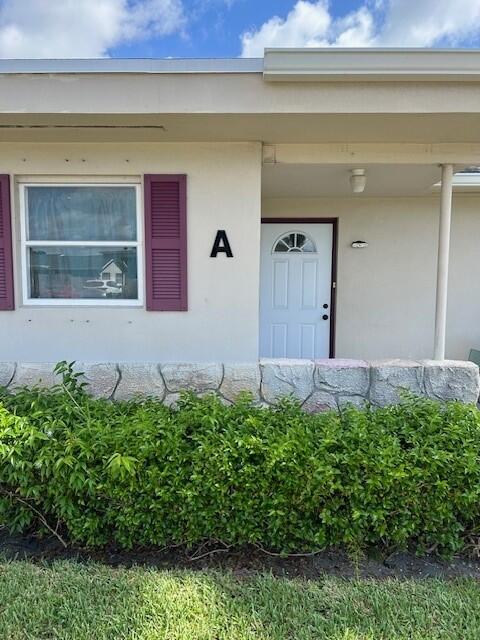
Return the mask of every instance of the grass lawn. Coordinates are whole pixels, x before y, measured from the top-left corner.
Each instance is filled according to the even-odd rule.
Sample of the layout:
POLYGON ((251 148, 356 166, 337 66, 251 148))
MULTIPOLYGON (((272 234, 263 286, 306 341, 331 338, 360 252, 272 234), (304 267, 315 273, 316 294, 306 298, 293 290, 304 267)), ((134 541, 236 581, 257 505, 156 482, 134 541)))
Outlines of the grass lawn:
POLYGON ((435 580, 377 582, 365 580, 349 581, 328 577, 316 582, 259 575, 240 576, 214 571, 164 571, 140 568, 122 569, 93 564, 83 565, 61 560, 49 566, 20 562, 0 562, 0 639, 5 640, 27 640, 53 639, 76 640, 319 640, 435 639, 476 640, 480 637, 480 584, 472 580, 445 581, 435 580))

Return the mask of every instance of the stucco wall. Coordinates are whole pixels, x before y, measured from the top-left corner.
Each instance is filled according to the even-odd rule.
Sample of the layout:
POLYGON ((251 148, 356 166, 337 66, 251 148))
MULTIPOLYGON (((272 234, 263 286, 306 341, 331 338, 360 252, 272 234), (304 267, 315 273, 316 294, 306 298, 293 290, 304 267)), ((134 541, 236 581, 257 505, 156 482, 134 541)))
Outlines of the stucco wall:
POLYGON ((189 312, 148 312, 141 308, 22 307, 18 235, 18 199, 16 185, 12 184, 12 196, 15 209, 15 241, 16 311, 0 313, 0 360, 55 361, 62 359, 89 360, 97 362, 118 360, 148 362, 167 361, 255 360, 257 356, 261 159, 260 144, 166 144, 0 145, 0 172, 18 176, 29 176, 38 174, 65 175, 139 176, 144 173, 187 173, 188 259, 189 312), (216 260, 209 257, 217 229, 227 229, 236 259, 227 259, 222 253, 216 260))
MULTIPOLYGON (((261 146, 255 143, 73 144, 0 144, 0 172, 16 176, 51 175, 94 176, 139 176, 144 173, 188 173, 189 312, 157 313, 131 308, 112 308, 22 307, 18 242, 18 201, 16 185, 12 184, 15 224, 16 311, 0 313, 0 361, 54 362, 63 358, 94 362, 162 362, 169 361, 212 362, 255 361, 258 356, 259 237, 261 216, 326 216, 339 218, 336 353, 338 357, 368 359, 399 357, 416 359, 432 357, 438 213, 438 195, 414 198, 273 199, 261 201, 261 146), (235 258, 209 258, 216 229, 227 229, 235 258), (357 251, 350 247, 352 240, 368 240, 369 248, 357 251)), ((480 285, 477 271, 480 231, 480 195, 456 195, 454 199, 447 346, 447 358, 464 359, 470 347, 480 347, 480 285)))
MULTIPOLYGON (((432 357, 434 321, 439 195, 423 197, 375 199, 364 197, 337 199, 268 199, 263 202, 263 215, 274 217, 302 216, 339 217, 336 342, 336 356, 343 358, 427 358, 432 357), (370 245, 365 249, 352 249, 350 245, 353 240, 366 240, 370 245)), ((465 359, 471 347, 480 348, 480 280, 478 276, 480 225, 480 195, 454 195, 453 211, 447 335, 447 358, 465 359)))

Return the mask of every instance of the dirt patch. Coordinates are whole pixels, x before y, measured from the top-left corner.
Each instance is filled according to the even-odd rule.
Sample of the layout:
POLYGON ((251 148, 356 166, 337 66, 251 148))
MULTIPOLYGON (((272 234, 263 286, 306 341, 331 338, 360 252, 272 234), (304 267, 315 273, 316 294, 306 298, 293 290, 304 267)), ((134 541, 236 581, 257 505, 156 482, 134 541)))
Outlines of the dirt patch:
POLYGON ((0 532, 0 554, 5 558, 49 562, 61 559, 67 559, 79 562, 97 561, 112 566, 130 567, 135 565, 155 567, 161 569, 188 569, 192 570, 221 569, 230 571, 240 576, 266 572, 279 576, 317 579, 327 575, 348 578, 356 577, 377 579, 396 578, 401 579, 412 578, 419 579, 432 577, 445 578, 472 577, 480 580, 480 560, 456 557, 448 561, 433 555, 421 557, 409 552, 396 552, 390 554, 374 549, 358 559, 352 559, 345 551, 333 549, 309 556, 296 556, 282 557, 269 554, 254 547, 235 549, 226 549, 221 546, 204 546, 192 551, 183 548, 169 549, 145 549, 123 550, 111 548, 93 550, 71 547, 65 549, 56 538, 17 537, 0 532))

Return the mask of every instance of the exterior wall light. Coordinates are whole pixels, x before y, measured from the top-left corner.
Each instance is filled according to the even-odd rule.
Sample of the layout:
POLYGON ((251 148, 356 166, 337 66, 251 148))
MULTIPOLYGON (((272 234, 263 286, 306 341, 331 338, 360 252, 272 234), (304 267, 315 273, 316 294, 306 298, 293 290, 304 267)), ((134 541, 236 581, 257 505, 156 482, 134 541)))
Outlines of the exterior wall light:
POLYGON ((366 174, 365 169, 352 169, 350 172, 350 185, 353 193, 363 193, 365 189, 366 185, 366 174))
POLYGON ((368 242, 361 240, 356 240, 351 243, 351 247, 356 249, 367 248, 368 246, 368 242))

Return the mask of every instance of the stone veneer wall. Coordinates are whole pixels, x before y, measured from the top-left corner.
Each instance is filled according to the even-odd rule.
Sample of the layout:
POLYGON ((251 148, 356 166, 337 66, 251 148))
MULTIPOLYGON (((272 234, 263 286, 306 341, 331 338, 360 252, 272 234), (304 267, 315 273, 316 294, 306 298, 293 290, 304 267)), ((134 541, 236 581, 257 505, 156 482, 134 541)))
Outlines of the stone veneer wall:
MULTIPOLYGON (((76 369, 83 372, 90 392, 93 396, 117 400, 132 398, 141 395, 153 396, 170 405, 178 399, 180 391, 188 389, 200 394, 214 392, 227 401, 234 401, 241 391, 249 391, 258 403, 272 404, 282 397, 293 394, 302 404, 305 410, 314 412, 341 407, 349 403, 360 407, 366 400, 378 407, 398 403, 402 388, 415 394, 444 401, 457 400, 466 403, 477 403, 480 387, 478 367, 474 363, 459 361, 421 361, 387 360, 369 362, 356 360, 316 360, 263 359, 256 363, 168 363, 162 364, 138 363, 76 363, 76 369)), ((60 382, 53 372, 54 363, 0 363, 0 385, 14 391, 17 387, 38 385, 47 387, 60 382)))

